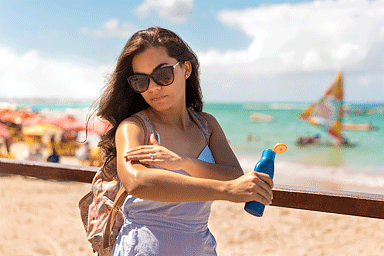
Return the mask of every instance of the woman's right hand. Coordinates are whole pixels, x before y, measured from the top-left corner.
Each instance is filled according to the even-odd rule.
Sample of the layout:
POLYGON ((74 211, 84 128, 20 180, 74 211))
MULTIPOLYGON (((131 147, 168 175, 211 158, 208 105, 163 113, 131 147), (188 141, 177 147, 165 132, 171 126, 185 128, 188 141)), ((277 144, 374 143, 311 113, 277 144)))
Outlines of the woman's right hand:
POLYGON ((273 182, 269 175, 262 173, 252 171, 234 180, 228 181, 228 187, 227 191, 229 195, 228 200, 232 202, 243 202, 256 201, 266 205, 272 204, 273 194, 272 190, 273 186, 273 182))

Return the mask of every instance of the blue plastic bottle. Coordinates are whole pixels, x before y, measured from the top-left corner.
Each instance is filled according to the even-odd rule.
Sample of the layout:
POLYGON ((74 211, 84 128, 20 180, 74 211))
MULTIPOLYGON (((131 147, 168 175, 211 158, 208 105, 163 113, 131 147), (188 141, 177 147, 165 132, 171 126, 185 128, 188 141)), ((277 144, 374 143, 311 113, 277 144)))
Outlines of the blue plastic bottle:
MULTIPOLYGON (((254 171, 263 173, 268 174, 273 180, 274 172, 274 161, 276 153, 272 150, 271 149, 267 149, 263 151, 261 158, 254 168, 254 171)), ((258 217, 262 217, 265 207, 265 205, 256 201, 246 202, 244 209, 249 213, 258 217)))

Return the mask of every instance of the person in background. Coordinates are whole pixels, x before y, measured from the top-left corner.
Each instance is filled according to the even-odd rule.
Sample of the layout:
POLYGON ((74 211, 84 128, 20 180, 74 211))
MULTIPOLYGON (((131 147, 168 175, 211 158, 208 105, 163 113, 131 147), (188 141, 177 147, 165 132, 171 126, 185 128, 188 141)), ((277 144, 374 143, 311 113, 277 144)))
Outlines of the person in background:
POLYGON ((40 144, 38 143, 34 143, 31 147, 27 152, 26 160, 35 161, 44 161, 43 155, 42 152, 42 148, 40 144))
POLYGON ((91 151, 90 147, 89 142, 86 142, 77 150, 76 154, 76 158, 81 161, 81 165, 85 166, 86 165, 90 165, 90 161, 91 151))
POLYGON ((13 141, 12 137, 9 137, 5 139, 5 145, 8 156, 9 155, 11 154, 11 146, 13 142, 13 141))
POLYGON ((50 141, 52 152, 52 154, 48 156, 47 161, 48 162, 59 163, 60 159, 60 155, 57 152, 55 146, 55 138, 56 137, 52 136, 50 141))
POLYGON ((60 155, 57 153, 55 148, 52 149, 52 154, 47 158, 47 162, 59 163, 60 161, 60 155))
POLYGON ((249 133, 246 138, 247 143, 248 142, 252 142, 253 137, 252 133, 249 133))
POLYGON ((317 134, 313 136, 304 136, 300 137, 297 139, 296 144, 301 145, 306 145, 315 144, 319 142, 321 137, 320 134, 317 134))
POLYGON ((116 67, 108 83, 98 100, 97 116, 110 122, 113 127, 101 137, 99 144, 107 167, 112 171, 116 162, 118 178, 129 194, 122 207, 125 219, 112 252, 113 256, 134 255, 216 255, 216 240, 207 227, 212 203, 215 199, 241 203, 257 201, 267 205, 271 203, 273 182, 268 175, 255 172, 244 173, 226 138, 224 133, 215 117, 202 111, 203 105, 199 74, 199 64, 196 55, 191 49, 176 33, 163 28, 156 27, 136 32, 128 41, 118 59, 116 67))

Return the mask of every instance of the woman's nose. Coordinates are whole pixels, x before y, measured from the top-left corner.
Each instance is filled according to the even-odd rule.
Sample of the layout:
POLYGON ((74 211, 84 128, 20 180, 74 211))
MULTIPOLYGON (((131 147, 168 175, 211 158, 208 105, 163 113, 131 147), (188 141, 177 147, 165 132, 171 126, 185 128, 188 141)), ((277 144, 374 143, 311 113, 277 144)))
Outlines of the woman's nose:
POLYGON ((159 85, 155 82, 154 81, 152 78, 150 78, 148 90, 151 91, 152 91, 160 89, 161 86, 159 85))

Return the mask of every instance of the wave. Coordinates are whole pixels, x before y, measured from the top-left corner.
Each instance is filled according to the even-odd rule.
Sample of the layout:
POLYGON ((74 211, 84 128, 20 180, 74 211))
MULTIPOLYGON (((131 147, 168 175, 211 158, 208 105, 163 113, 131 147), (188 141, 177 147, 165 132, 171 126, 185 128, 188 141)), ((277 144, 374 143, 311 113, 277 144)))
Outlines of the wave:
POLYGON ((309 104, 297 103, 245 103, 247 104, 243 104, 243 109, 248 110, 294 110, 303 110, 309 104))
MULTIPOLYGON (((336 167, 312 165, 301 164, 295 162, 275 160, 275 169, 274 184, 314 188, 317 189, 327 189, 345 191, 368 193, 384 194, 384 173, 365 173, 355 169, 351 169, 336 167)), ((245 173, 252 171, 257 161, 251 159, 246 157, 239 157, 239 161, 245 173)), ((384 170, 384 166, 379 168, 384 170)))

